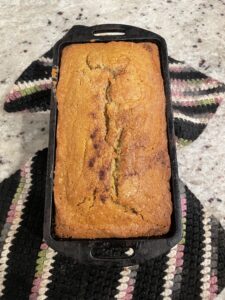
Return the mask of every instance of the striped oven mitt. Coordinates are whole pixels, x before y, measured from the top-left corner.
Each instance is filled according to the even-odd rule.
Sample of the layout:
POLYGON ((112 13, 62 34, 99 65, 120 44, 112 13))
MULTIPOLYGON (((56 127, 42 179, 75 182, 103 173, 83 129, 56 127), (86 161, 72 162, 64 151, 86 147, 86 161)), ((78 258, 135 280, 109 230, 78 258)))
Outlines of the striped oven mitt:
MULTIPOLYGON (((180 182, 183 230, 183 237, 180 243, 171 249, 169 253, 142 264, 123 268, 116 266, 107 265, 103 267, 81 265, 51 249, 42 239, 45 176, 46 170, 47 148, 36 153, 20 170, 0 184, 0 283, 0 291, 1 299, 86 299, 124 299, 142 299, 146 300, 159 299, 214 299, 225 286, 225 233, 218 221, 207 213, 198 200, 184 184, 180 182)), ((225 94, 225 85, 191 68, 183 63, 170 58, 170 71, 172 96, 174 111, 175 132, 178 146, 183 146, 189 144, 199 136, 223 99, 225 94)), ((7 95, 4 107, 6 111, 13 112, 25 110, 34 112, 48 110, 50 101, 52 50, 33 63, 20 75, 11 92, 7 95)))

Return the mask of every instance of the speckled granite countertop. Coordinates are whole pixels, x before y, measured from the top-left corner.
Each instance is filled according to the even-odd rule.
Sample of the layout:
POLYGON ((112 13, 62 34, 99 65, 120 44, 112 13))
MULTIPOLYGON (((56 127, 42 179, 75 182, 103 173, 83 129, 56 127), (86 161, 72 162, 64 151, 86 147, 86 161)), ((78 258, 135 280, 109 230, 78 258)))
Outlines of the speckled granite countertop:
MULTIPOLYGON (((72 25, 79 24, 92 25, 104 23, 118 23, 131 24, 157 32, 167 40, 169 53, 173 58, 184 60, 197 69, 221 81, 225 80, 225 16, 225 2, 221 0, 212 0, 206 1, 202 0, 184 1, 176 0, 146 1, 130 0, 79 1, 78 5, 71 1, 16 1, 10 1, 3 0, 0 4, 0 30, 1 42, 0 55, 1 59, 0 80, 0 95, 1 99, 0 116, 0 180, 10 175, 30 156, 37 150, 47 146, 48 135, 48 123, 49 113, 39 113, 33 114, 23 113, 9 114, 4 112, 2 108, 4 94, 9 90, 13 82, 28 64, 50 48, 72 25)), ((210 211, 217 216, 225 228, 225 182, 224 178, 225 162, 224 148, 225 132, 225 103, 223 103, 203 134, 191 145, 178 151, 179 166, 180 176, 202 202, 206 204, 210 211)))

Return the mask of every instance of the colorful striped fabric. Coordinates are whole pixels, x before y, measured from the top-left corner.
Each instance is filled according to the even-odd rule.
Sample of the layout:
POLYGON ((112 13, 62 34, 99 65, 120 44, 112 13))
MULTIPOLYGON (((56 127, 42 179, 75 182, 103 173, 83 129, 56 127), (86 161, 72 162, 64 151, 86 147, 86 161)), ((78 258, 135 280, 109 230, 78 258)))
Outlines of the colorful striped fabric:
POLYGON ((14 240, 22 219, 23 211, 25 203, 27 200, 27 196, 29 192, 31 184, 30 171, 29 173, 30 165, 30 160, 20 172, 21 178, 15 194, 10 205, 6 220, 2 230, 3 234, 2 238, 2 242, 4 238, 4 242, 2 245, 0 263, 0 275, 1 273, 0 280, 0 296, 4 295, 3 294, 4 281, 6 280, 7 269, 10 249, 13 245, 13 240, 14 240))
POLYGON ((109 265, 97 266, 80 265, 71 258, 66 257, 50 248, 43 240, 42 236, 47 149, 39 152, 18 172, 0 184, 0 266, 0 287, 1 299, 30 299, 34 300, 53 299, 91 299, 119 299, 123 300, 140 299, 185 299, 214 299, 225 286, 225 233, 218 221, 206 211, 187 187, 180 183, 182 211, 183 237, 179 244, 172 248, 169 253, 151 260, 145 263, 128 267, 122 267, 109 265))
POLYGON ((217 80, 207 77, 206 75, 199 72, 182 62, 175 61, 174 59, 170 59, 169 67, 171 80, 171 90, 174 114, 175 133, 177 138, 177 142, 179 146, 184 146, 189 144, 193 141, 198 138, 207 125, 210 119, 216 111, 218 107, 225 97, 225 85, 217 80))

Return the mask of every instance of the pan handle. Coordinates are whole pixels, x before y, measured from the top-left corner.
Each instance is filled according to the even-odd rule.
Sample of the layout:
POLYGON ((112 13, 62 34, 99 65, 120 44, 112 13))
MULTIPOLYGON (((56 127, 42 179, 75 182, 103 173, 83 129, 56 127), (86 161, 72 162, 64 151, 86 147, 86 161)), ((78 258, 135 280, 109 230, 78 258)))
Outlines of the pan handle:
POLYGON ((91 32, 94 37, 103 36, 101 37, 108 36, 121 36, 125 35, 126 36, 130 35, 131 31, 135 30, 134 29, 134 28, 138 29, 138 28, 131 26, 127 25, 117 24, 101 24, 103 25, 98 25, 90 27, 91 32))
POLYGON ((84 246, 82 243, 78 247, 79 251, 77 251, 77 257, 78 261, 84 263, 101 265, 107 263, 115 263, 124 265, 128 265, 136 261, 136 255, 138 252, 138 243, 127 243, 125 242, 115 243, 109 240, 105 242, 90 242, 89 245, 84 246))
POLYGON ((102 25, 97 25, 89 27, 88 26, 78 25, 73 26, 68 32, 61 40, 61 42, 76 42, 101 41, 122 40, 143 39, 148 38, 159 40, 164 40, 160 36, 154 33, 141 28, 136 27, 128 25, 120 24, 100 24, 102 25))
POLYGON ((73 245, 73 242, 64 242, 63 248, 60 247, 55 250, 61 251, 65 254, 72 257, 79 263, 99 265, 104 265, 107 263, 116 265, 127 266, 137 264, 158 256, 163 254, 170 250, 171 246, 168 244, 166 239, 154 239, 152 240, 127 240, 115 242, 116 241, 96 242, 92 241, 87 243, 83 242, 75 242, 73 245))

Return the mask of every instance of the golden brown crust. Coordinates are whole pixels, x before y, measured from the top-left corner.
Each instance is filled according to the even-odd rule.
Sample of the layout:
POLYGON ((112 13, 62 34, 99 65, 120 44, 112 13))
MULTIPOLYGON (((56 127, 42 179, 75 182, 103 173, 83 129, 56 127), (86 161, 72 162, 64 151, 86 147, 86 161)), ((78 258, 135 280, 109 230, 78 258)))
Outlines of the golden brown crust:
POLYGON ((164 90, 157 45, 150 43, 112 42, 102 43, 79 44, 68 46, 63 50, 60 71, 60 77, 57 89, 58 115, 56 161, 54 185, 54 196, 56 208, 56 234, 61 237, 87 238, 134 237, 160 235, 167 233, 170 227, 172 207, 170 189, 170 166, 167 145, 164 90))

